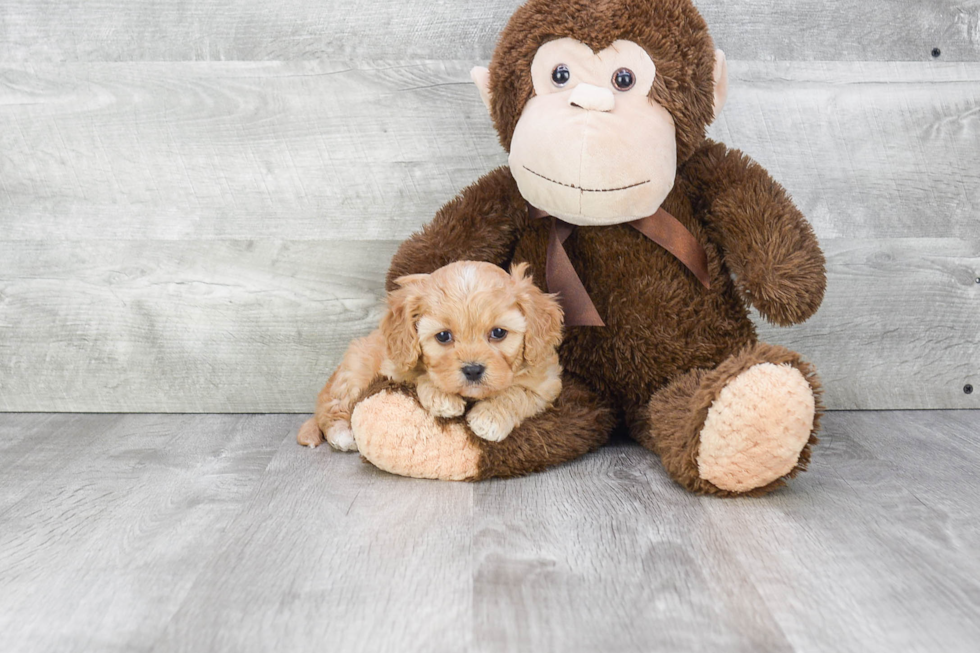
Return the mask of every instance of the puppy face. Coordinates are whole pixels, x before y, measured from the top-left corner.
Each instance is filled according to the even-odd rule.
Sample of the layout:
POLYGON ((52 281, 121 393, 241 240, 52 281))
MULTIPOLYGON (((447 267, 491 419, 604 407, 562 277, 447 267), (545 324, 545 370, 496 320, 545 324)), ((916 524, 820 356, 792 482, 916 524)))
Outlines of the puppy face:
POLYGON ((561 337, 561 309, 553 298, 541 292, 526 275, 526 264, 515 265, 510 274, 492 264, 466 261, 450 264, 429 275, 413 275, 399 279, 400 288, 389 296, 390 311, 382 325, 389 357, 406 370, 422 366, 435 385, 443 392, 477 400, 485 398, 509 387, 522 367, 539 364, 552 357, 561 337))

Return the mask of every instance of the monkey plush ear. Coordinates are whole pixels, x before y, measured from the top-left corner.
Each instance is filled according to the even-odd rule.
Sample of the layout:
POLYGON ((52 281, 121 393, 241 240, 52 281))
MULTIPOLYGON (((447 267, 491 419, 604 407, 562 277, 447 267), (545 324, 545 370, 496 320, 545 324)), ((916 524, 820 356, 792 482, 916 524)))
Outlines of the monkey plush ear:
POLYGON ((470 72, 471 78, 479 90, 481 98, 488 111, 490 110, 491 93, 490 92, 490 77, 489 70, 484 67, 473 67, 470 72))
POLYGON ((715 51, 714 80, 714 118, 718 117, 727 99, 728 89, 728 73, 726 56, 722 50, 718 49, 715 51))

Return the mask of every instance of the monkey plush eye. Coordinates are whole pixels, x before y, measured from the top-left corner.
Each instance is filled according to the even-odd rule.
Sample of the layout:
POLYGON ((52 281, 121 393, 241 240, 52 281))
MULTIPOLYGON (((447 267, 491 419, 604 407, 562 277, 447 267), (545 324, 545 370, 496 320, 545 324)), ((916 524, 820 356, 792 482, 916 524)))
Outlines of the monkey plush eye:
POLYGON ((435 338, 439 343, 443 344, 447 344, 451 342, 453 338, 451 331, 443 331, 436 334, 435 338))
POLYGON ((552 70, 552 78, 553 82, 556 86, 561 87, 568 83, 570 76, 570 71, 567 65, 563 64, 559 64, 552 70))
POLYGON ((621 91, 627 91, 635 85, 635 75, 629 68, 621 68, 615 72, 612 80, 615 87, 621 91))
POLYGON ((501 340, 505 338, 508 333, 505 329, 497 327, 492 329, 490 333, 490 340, 501 340))

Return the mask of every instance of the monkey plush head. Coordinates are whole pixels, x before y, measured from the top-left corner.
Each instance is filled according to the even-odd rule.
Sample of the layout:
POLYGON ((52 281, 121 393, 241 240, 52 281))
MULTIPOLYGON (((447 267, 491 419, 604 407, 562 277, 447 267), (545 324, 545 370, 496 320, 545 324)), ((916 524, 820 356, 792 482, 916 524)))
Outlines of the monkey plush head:
POLYGON ((509 153, 510 170, 524 198, 534 206, 575 225, 590 226, 617 224, 654 214, 672 189, 677 169, 705 140, 705 130, 724 104, 727 88, 727 70, 723 52, 715 50, 704 21, 689 0, 530 0, 513 15, 500 39, 489 68, 476 68, 471 72, 495 124, 502 145, 509 153))

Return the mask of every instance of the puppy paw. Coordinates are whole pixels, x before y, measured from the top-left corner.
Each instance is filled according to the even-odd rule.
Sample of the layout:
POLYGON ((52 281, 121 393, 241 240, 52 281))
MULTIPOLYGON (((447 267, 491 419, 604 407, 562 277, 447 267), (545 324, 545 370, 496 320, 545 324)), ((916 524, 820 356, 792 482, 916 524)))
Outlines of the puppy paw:
POLYGON ((491 402, 476 402, 467 415, 467 421, 473 433, 484 440, 495 442, 500 442, 508 436, 516 425, 513 419, 501 413, 491 402))
POLYGON ((357 451, 357 446, 354 439, 350 423, 343 421, 337 421, 328 430, 326 434, 326 439, 329 445, 334 449, 340 451, 357 451))
POLYGON ((458 417, 464 414, 466 407, 466 403, 463 398, 455 395, 444 395, 436 401, 431 412, 435 416, 449 418, 458 417))
POLYGON ((438 417, 449 418, 458 417, 464 414, 466 407, 465 399, 457 395, 451 395, 439 392, 435 392, 427 393, 419 392, 419 400, 423 407, 432 415, 438 417))
POLYGON ((314 418, 310 418, 300 426, 297 435, 297 442, 301 445, 314 448, 323 443, 323 439, 322 434, 314 418))

